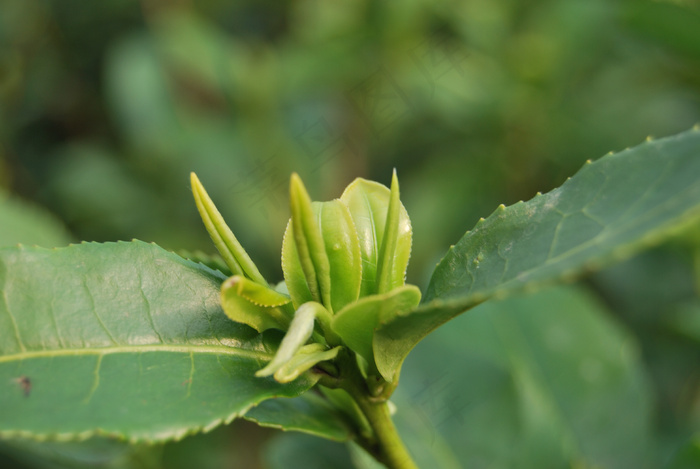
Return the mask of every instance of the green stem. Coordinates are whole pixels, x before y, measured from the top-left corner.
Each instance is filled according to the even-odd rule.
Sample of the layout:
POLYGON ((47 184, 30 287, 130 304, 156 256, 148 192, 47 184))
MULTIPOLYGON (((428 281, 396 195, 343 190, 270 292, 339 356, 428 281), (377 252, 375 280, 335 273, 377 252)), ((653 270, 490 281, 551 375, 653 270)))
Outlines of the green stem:
POLYGON ((367 399, 361 399, 356 401, 368 420, 374 432, 377 446, 378 454, 376 454, 377 459, 385 464, 391 469, 418 469, 416 465, 400 437, 394 425, 386 402, 375 403, 367 399))
POLYGON ((370 396, 369 391, 358 369, 354 376, 348 377, 343 386, 356 402, 367 419, 374 433, 374 440, 358 442, 379 461, 384 464, 390 469, 414 469, 418 468, 400 437, 392 421, 387 401, 378 401, 370 396))

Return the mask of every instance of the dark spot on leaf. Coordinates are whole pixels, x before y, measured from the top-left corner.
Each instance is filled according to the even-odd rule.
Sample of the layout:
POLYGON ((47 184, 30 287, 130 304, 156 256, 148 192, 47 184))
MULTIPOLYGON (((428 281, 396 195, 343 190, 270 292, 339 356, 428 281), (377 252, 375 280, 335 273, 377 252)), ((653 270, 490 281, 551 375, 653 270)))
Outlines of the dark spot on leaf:
POLYGON ((29 397, 31 391, 32 385, 30 378, 26 376, 21 376, 15 380, 20 386, 22 389, 25 397, 29 397))

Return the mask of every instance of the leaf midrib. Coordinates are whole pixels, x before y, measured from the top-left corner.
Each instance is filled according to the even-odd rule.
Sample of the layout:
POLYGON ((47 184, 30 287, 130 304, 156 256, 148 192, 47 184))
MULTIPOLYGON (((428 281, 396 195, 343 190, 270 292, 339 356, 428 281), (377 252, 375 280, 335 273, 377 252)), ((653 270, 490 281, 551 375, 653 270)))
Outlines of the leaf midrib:
POLYGON ((28 351, 0 356, 0 363, 10 362, 38 358, 49 358, 65 356, 87 356, 96 355, 100 356, 123 353, 141 353, 162 352, 196 354, 208 354, 238 356, 245 358, 270 361, 273 355, 266 352, 214 345, 162 344, 153 344, 149 345, 128 345, 113 347, 104 347, 73 349, 61 349, 28 351))

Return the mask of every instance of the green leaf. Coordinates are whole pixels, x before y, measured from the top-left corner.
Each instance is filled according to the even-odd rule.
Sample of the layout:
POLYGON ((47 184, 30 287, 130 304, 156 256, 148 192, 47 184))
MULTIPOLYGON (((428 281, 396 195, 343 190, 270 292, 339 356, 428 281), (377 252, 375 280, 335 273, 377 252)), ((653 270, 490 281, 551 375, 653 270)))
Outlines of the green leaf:
POLYGON ((274 374, 274 379, 281 383, 287 383, 297 379, 303 373, 310 369, 317 364, 323 361, 333 360, 342 348, 339 346, 329 350, 323 344, 313 343, 308 345, 302 346, 292 358, 281 366, 274 374))
POLYGON ((292 299, 294 308, 297 308, 306 303, 314 300, 306 280, 299 258, 292 228, 292 220, 290 219, 287 225, 284 235, 282 245, 282 268, 286 286, 292 299))
MULTIPOLYGON (((290 179, 290 192, 291 220, 290 225, 293 235, 293 240, 296 247, 296 251, 312 300, 322 304, 327 308, 331 308, 330 293, 330 267, 323 237, 311 204, 311 200, 299 176, 295 172, 290 179)), ((292 293, 291 288, 297 283, 288 281, 288 287, 292 293)), ((293 299, 297 295, 292 294, 293 299)))
POLYGON ((616 154, 610 154, 595 162, 589 162, 575 175, 555 190, 509 207, 500 206, 488 219, 482 220, 447 253, 435 270, 421 306, 411 313, 400 315, 380 327, 376 335, 375 349, 392 350, 386 364, 397 369, 409 351, 424 337, 441 324, 485 300, 575 277, 626 257, 655 243, 697 221, 700 216, 700 129, 696 128, 676 136, 648 142, 616 154))
POLYGON ((335 200, 327 202, 314 203, 313 206, 323 238, 330 266, 331 311, 338 311, 359 298, 362 276, 362 265, 359 241, 352 219, 347 207, 339 200, 335 200))
POLYGON ((256 372, 256 377, 262 377, 271 376, 293 357, 297 352, 308 340, 311 336, 314 330, 315 318, 315 309, 312 307, 305 307, 302 305, 296 312, 282 341, 274 357, 266 367, 256 372))
MULTIPOLYGON (((659 467, 652 458, 652 395, 637 345, 630 334, 611 321, 609 312, 585 290, 569 286, 544 290, 534 294, 485 303, 431 335, 416 348, 404 365, 400 385, 395 394, 397 425, 403 415, 414 413, 422 417, 413 429, 422 432, 424 441, 445 441, 463 467, 514 468, 529 469, 575 467, 618 469, 659 467)), ((406 427, 398 426, 408 445, 413 435, 406 427)))
POLYGON ((181 249, 174 252, 183 258, 191 261, 195 263, 199 263, 205 265, 213 270, 217 270, 228 277, 229 276, 233 275, 229 268, 220 256, 219 254, 211 254, 198 250, 192 251, 181 249))
POLYGON ((230 288, 234 289, 237 294, 243 298, 258 306, 271 307, 283 306, 291 302, 289 296, 280 293, 267 286, 260 284, 241 276, 233 276, 226 281, 221 289, 230 288))
POLYGON ((293 312, 284 302, 288 302, 288 298, 259 284, 253 282, 239 275, 228 278, 221 286, 221 304, 226 315, 232 320, 251 327, 260 332, 270 329, 286 330, 290 323, 293 312))
MULTIPOLYGON (((384 236, 388 210, 391 198, 391 191, 382 184, 359 178, 349 184, 341 196, 340 200, 347 205, 354 222, 359 238, 362 261, 362 284, 360 296, 368 296, 378 292, 378 273, 377 269, 380 262, 380 255, 381 243, 384 236)), ((390 289, 404 284, 406 270, 410 256, 412 233, 410 220, 404 206, 400 204, 395 254, 392 262, 390 289)), ((398 195, 398 187, 396 193, 398 195)))
POLYGON ((379 262, 377 266, 377 293, 385 293, 402 284, 403 284, 404 277, 400 279, 400 283, 398 286, 394 280, 393 266, 396 255, 398 244, 399 223, 401 206, 400 199, 398 180, 395 169, 392 178, 389 203, 387 209, 386 221, 378 256, 379 262))
POLYGON ((343 340, 349 347, 365 359, 372 367, 377 369, 386 381, 392 382, 397 377, 398 369, 393 367, 393 362, 385 360, 387 355, 391 356, 391 351, 375 346, 374 337, 375 331, 379 325, 390 321, 397 315, 404 314, 414 309, 419 303, 421 294, 419 289, 412 285, 404 285, 387 293, 365 297, 341 310, 333 319, 332 328, 343 340))
MULTIPOLYGON (((339 311, 342 307, 356 300, 359 296, 362 276, 362 265, 359 242, 351 216, 346 206, 339 199, 327 202, 312 202, 311 207, 314 222, 322 236, 323 250, 317 257, 328 259, 328 265, 331 311, 339 311)), ((296 307, 313 300, 307 277, 304 273, 295 240, 296 236, 293 231, 293 221, 289 222, 284 236, 282 264, 289 290, 296 307)))
POLYGON ((297 431, 336 441, 346 441, 353 437, 353 431, 347 420, 346 416, 342 415, 328 400, 313 392, 308 392, 300 396, 293 398, 269 399, 264 401, 246 413, 244 418, 257 423, 262 426, 276 428, 287 431, 297 431))
POLYGON ((226 223, 194 172, 190 176, 194 199, 203 222, 209 234, 217 249, 228 266, 234 274, 244 276, 262 285, 268 284, 226 223))
POLYGON ((223 279, 221 274, 167 252, 156 246, 136 241, 129 243, 83 244, 60 249, 24 248, 0 248, 0 406, 3 410, 0 422, 0 437, 24 436, 39 439, 83 439, 95 434, 120 437, 134 442, 176 439, 193 432, 210 429, 245 413, 249 408, 267 398, 300 395, 317 381, 310 373, 288 385, 254 377, 254 373, 273 357, 255 330, 227 319, 219 305, 219 286, 223 279))

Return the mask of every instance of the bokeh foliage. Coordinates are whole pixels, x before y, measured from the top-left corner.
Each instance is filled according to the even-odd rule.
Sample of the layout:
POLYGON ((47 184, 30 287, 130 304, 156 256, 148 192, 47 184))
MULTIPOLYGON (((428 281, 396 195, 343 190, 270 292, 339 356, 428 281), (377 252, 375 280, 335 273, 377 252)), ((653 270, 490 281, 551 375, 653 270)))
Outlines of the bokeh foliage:
MULTIPOLYGON (((279 256, 287 212, 288 175, 294 170, 302 176, 315 200, 330 200, 357 175, 387 183, 394 166, 402 182, 402 197, 413 223, 415 236, 408 281, 425 287, 430 271, 449 245, 501 203, 510 204, 558 186, 588 159, 638 143, 648 135, 662 136, 680 132, 700 121, 700 3, 696 0, 547 0, 531 3, 502 0, 376 2, 364 1, 228 2, 24 0, 0 2, 0 240, 5 246, 19 242, 59 247, 71 240, 107 241, 136 238, 155 242, 171 250, 212 250, 187 188, 189 171, 196 171, 233 229, 268 278, 281 278, 279 256)), ((700 308, 698 296, 699 235, 692 234, 593 276, 580 286, 593 321, 607 332, 578 351, 586 358, 614 346, 639 352, 621 357, 619 379, 638 396, 636 408, 603 405, 598 387, 587 404, 617 420, 638 422, 633 429, 612 428, 607 435, 621 447, 644 442, 650 468, 677 459, 676 468, 696 455, 700 418, 700 308)), ((469 455, 499 455, 495 467, 545 467, 540 454, 551 455, 551 468, 563 462, 593 464, 597 459, 574 459, 568 446, 555 453, 557 426, 547 427, 550 406, 520 422, 516 417, 521 394, 540 402, 527 389, 539 367, 511 362, 505 367, 477 345, 455 350, 455 360, 466 364, 439 399, 460 381, 485 380, 503 384, 502 405, 489 400, 430 447, 475 448, 458 443, 470 438, 463 426, 492 425, 487 444, 453 458, 466 466, 469 455), (512 435, 524 435, 535 453, 518 458, 512 435)), ((434 348, 463 329, 463 337, 478 336, 485 312, 473 311, 409 355, 398 401, 404 399, 419 417, 440 403, 425 397, 421 372, 436 358, 434 348)), ((216 467, 235 467, 235 454, 226 443, 240 433, 236 424, 211 436, 182 442, 216 467)), ((503 321, 577 330, 566 314, 528 312, 537 308, 513 306, 513 319, 505 312, 492 313, 503 321)), ((571 363, 544 352, 534 360, 569 387, 578 378, 567 375, 571 363)), ((275 465, 290 448, 307 447, 284 442, 285 433, 270 441, 266 455, 249 463, 275 465)), ((113 464, 158 467, 160 458, 118 455, 113 464)), ((601 467, 642 467, 622 450, 601 467)), ((171 443, 162 450, 170 468, 179 449, 171 443)), ((512 346, 537 340, 538 331, 525 328, 525 342, 504 342, 512 346)), ((581 369, 584 379, 596 370, 589 360, 581 369)), ((584 425, 580 441, 596 436, 584 425)), ((468 397, 489 395, 477 386, 468 397)), ((332 455, 337 448, 324 447, 318 455, 332 455)), ((263 431, 253 439, 263 441, 271 434, 263 431)), ((448 456, 434 456, 449 468, 448 456)))

